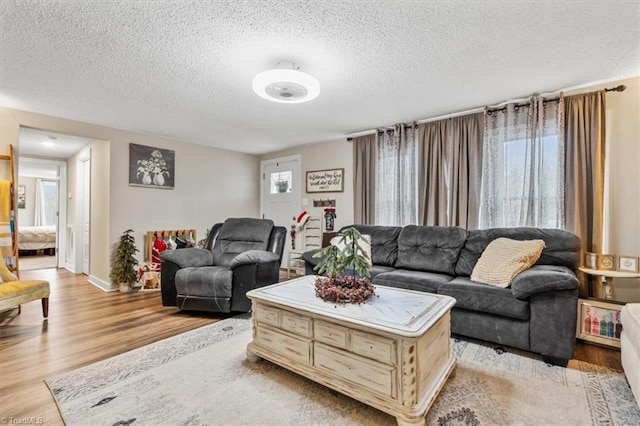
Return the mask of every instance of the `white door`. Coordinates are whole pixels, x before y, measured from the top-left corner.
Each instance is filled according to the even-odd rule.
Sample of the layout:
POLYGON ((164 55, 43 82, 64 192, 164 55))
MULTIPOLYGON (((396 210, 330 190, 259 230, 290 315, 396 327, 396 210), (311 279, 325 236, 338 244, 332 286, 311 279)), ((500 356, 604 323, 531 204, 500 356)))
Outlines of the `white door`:
POLYGON ((88 159, 82 162, 82 269, 82 273, 89 275, 90 240, 90 162, 88 159))
MULTIPOLYGON (((300 213, 301 207, 301 186, 302 182, 300 168, 300 155, 278 159, 263 161, 262 166, 261 203, 262 217, 273 220, 275 225, 286 227, 288 235, 291 229, 291 225, 295 222, 294 217, 300 213)), ((288 252, 291 248, 291 239, 289 235, 286 240, 283 259, 283 266, 286 261, 288 252)))

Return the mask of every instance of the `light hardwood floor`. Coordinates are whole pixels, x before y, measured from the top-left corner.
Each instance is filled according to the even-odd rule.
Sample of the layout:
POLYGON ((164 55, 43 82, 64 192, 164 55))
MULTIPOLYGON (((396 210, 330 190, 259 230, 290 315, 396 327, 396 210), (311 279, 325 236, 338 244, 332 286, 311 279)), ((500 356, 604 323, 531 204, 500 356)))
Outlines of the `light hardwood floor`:
MULTIPOLYGON (((43 322, 40 302, 33 302, 23 305, 21 315, 16 310, 0 313, 0 416, 17 419, 41 417, 44 425, 62 425, 63 423, 53 399, 43 379, 87 365, 180 333, 219 321, 226 316, 212 314, 180 313, 174 308, 161 307, 160 292, 135 293, 131 294, 105 293, 87 282, 86 276, 59 269, 48 269, 37 271, 26 271, 21 274, 23 279, 38 278, 49 280, 51 284, 51 294, 48 320, 43 322)), ((620 352, 579 342, 574 353, 575 358, 621 370, 620 352)))

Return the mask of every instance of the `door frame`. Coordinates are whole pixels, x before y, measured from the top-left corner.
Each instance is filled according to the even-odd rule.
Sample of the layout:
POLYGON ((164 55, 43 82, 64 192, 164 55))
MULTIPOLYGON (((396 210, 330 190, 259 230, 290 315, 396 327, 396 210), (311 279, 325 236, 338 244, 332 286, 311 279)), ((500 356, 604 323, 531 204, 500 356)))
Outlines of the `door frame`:
MULTIPOLYGON (((89 184, 89 193, 91 193, 91 182, 89 177, 89 182, 84 182, 84 163, 89 161, 89 166, 91 171, 91 148, 86 148, 79 153, 76 162, 76 183, 75 224, 74 223, 75 232, 73 232, 74 238, 74 267, 72 272, 77 273, 83 273, 83 219, 84 211, 83 207, 84 191, 84 186, 89 184)), ((91 249, 91 201, 89 197, 89 243, 89 253, 91 249)), ((86 276, 90 276, 90 252, 89 255, 89 270, 86 276)))
MULTIPOLYGON (((67 165, 66 161, 31 157, 24 155, 18 156, 18 161, 22 160, 31 163, 50 164, 58 166, 58 216, 56 234, 56 268, 65 267, 65 261, 64 256, 60 253, 66 253, 67 241, 67 165)), ((18 228, 20 224, 18 220, 18 228)))

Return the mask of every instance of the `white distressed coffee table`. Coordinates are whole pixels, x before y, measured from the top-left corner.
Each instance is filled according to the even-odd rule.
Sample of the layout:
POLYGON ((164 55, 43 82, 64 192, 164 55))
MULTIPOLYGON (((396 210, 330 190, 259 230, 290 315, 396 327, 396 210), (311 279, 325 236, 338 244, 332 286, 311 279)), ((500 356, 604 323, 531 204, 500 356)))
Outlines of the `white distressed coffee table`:
POLYGON ((360 306, 356 304, 339 305, 327 302, 315 296, 314 275, 300 278, 251 291, 246 294, 253 302, 253 340, 247 347, 248 360, 254 361, 263 358, 396 417, 399 425, 424 425, 426 414, 455 365, 450 346, 450 311, 455 302, 452 297, 380 286, 376 286, 376 295, 360 306))

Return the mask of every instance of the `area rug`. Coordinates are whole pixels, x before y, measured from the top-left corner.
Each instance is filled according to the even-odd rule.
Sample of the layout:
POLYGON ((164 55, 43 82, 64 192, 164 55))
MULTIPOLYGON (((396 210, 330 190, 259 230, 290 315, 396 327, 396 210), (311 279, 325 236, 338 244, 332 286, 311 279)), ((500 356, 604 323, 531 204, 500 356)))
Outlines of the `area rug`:
MULTIPOLYGON (((253 364, 246 360, 245 349, 251 338, 251 323, 248 316, 232 318, 170 338, 71 372, 46 380, 66 425, 395 425, 395 418, 263 360, 253 364)), ((570 361, 569 369, 548 365, 531 354, 472 341, 452 339, 452 348, 458 360, 456 375, 449 379, 427 416, 428 425, 640 425, 640 410, 622 373, 579 361, 570 361)))

